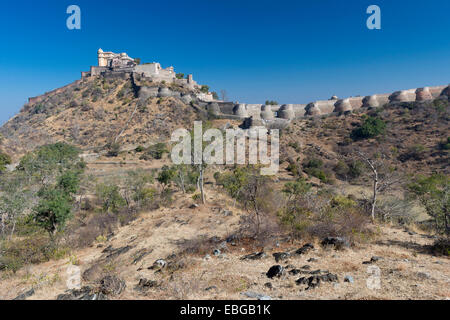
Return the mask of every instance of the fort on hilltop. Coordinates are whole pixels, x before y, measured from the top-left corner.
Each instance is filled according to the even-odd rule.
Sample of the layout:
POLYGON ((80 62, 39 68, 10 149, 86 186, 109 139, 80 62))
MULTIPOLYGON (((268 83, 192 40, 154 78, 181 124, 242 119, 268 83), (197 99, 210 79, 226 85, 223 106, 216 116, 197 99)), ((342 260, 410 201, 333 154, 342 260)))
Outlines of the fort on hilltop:
POLYGON ((179 98, 186 103, 197 102, 198 105, 217 117, 243 120, 246 127, 264 126, 268 128, 286 126, 294 119, 311 116, 321 116, 336 113, 345 113, 364 108, 375 108, 391 103, 403 102, 426 101, 450 96, 450 86, 446 85, 442 86, 417 88, 389 93, 366 96, 350 97, 342 99, 334 96, 327 100, 316 101, 305 104, 292 104, 274 105, 254 104, 220 101, 213 98, 213 94, 193 80, 192 74, 182 77, 177 76, 172 66, 163 69, 158 62, 140 64, 125 53, 106 52, 99 48, 97 53, 98 61, 98 66, 91 66, 90 71, 81 73, 82 79, 74 83, 47 93, 42 96, 29 99, 29 103, 35 103, 43 97, 56 93, 87 78, 98 76, 128 78, 142 80, 148 80, 154 85, 150 86, 140 86, 139 91, 139 98, 144 99, 151 97, 174 97, 179 98), (157 83, 174 84, 187 89, 191 93, 183 93, 173 90, 169 87, 160 85, 157 83))

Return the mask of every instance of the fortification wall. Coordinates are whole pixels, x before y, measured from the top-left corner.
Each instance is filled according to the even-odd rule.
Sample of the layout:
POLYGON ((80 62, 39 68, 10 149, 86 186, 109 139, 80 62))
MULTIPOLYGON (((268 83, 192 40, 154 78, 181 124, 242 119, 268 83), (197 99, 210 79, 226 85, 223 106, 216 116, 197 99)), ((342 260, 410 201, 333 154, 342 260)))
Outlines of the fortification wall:
POLYGON ((307 116, 319 116, 334 113, 342 113, 349 112, 363 108, 373 108, 380 107, 388 103, 403 102, 425 101, 435 99, 443 95, 450 96, 450 86, 438 86, 434 87, 428 87, 411 89, 398 91, 386 94, 378 94, 362 97, 351 97, 343 99, 338 99, 334 97, 329 100, 321 100, 305 104, 266 105, 260 104, 237 104, 229 102, 215 102, 214 108, 208 104, 208 108, 218 116, 232 116, 244 120, 244 123, 249 127, 262 125, 268 127, 273 126, 278 127, 295 119, 307 116))

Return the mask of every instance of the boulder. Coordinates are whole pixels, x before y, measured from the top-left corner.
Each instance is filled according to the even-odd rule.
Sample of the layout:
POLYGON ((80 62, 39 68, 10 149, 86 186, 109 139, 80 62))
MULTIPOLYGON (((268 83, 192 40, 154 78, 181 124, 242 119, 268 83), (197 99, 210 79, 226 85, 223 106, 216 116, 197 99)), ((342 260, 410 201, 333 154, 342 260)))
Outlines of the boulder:
POLYGON ((140 278, 138 283, 135 287, 134 289, 137 291, 144 292, 148 291, 149 289, 157 286, 158 285, 157 281, 151 280, 149 280, 145 278, 140 278))
POLYGON ((27 298, 32 296, 33 294, 34 296, 35 290, 33 288, 19 295, 15 298, 12 300, 26 300, 27 298))
POLYGON ((337 249, 341 249, 344 247, 348 247, 350 246, 349 242, 345 239, 341 237, 326 237, 322 242, 321 244, 324 246, 334 246, 336 250, 337 249))
POLYGON ((419 279, 423 280, 430 279, 431 277, 430 273, 426 272, 418 272, 417 275, 419 279))
POLYGON ((352 276, 348 275, 347 274, 344 278, 344 282, 354 283, 354 280, 352 276))
POLYGON ((308 253, 310 250, 314 249, 314 246, 310 243, 306 243, 306 244, 302 246, 302 247, 295 251, 295 254, 299 254, 300 255, 308 253))
POLYGON ((260 300, 271 300, 271 297, 263 294, 248 291, 246 292, 242 292, 241 294, 250 298, 254 298, 260 300))
POLYGON ((338 279, 337 275, 330 273, 327 273, 323 274, 313 275, 309 277, 302 277, 296 280, 297 285, 306 284, 307 284, 307 286, 306 290, 309 290, 315 288, 319 286, 321 282, 332 282, 337 283, 338 279))
POLYGON ((100 292, 105 295, 119 295, 126 287, 125 281, 121 279, 114 275, 107 275, 100 280, 100 292))
POLYGON ((163 259, 159 259, 155 261, 152 266, 151 266, 147 269, 154 270, 159 270, 164 268, 165 266, 166 268, 167 262, 163 259))
POLYGON ((276 263, 277 262, 285 260, 290 257, 290 254, 286 252, 277 252, 279 253, 274 253, 272 254, 275 259, 276 263))
POLYGON ((266 257, 267 255, 263 252, 257 252, 259 253, 254 253, 241 257, 241 260, 259 260, 266 257))
POLYGON ((280 265, 275 265, 271 267, 266 274, 266 275, 268 278, 281 277, 284 273, 285 272, 284 268, 280 265))
POLYGON ((94 293, 91 287, 89 286, 85 286, 80 289, 77 289, 67 290, 66 293, 58 295, 56 299, 59 300, 107 300, 107 296, 102 293, 94 293))
POLYGON ((383 260, 383 258, 379 256, 372 256, 370 260, 372 262, 376 262, 382 260, 383 260))

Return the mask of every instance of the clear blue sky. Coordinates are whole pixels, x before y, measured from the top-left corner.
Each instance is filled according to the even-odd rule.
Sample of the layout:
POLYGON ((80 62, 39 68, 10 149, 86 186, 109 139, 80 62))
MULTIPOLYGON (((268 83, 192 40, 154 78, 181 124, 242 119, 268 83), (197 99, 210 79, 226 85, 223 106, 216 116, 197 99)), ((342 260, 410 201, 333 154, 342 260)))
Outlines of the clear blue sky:
POLYGON ((389 92, 400 89, 446 84, 450 82, 450 1, 446 0, 371 0, 245 1, 223 0, 119 1, 115 0, 27 1, 15 0, 4 3, 0 12, 0 124, 18 112, 27 99, 79 79, 81 71, 88 71, 90 65, 97 65, 96 54, 99 47, 107 51, 126 52, 133 58, 139 57, 144 62, 158 61, 165 67, 174 65, 176 72, 193 73, 195 79, 217 91, 226 89, 230 99, 250 103, 263 103, 267 98, 282 103, 304 103, 337 95, 341 97, 389 92), (66 7, 71 4, 79 4, 82 14, 82 29, 73 31, 66 29, 66 7), (366 26, 366 8, 372 4, 380 5, 382 16, 382 30, 368 30, 366 26))

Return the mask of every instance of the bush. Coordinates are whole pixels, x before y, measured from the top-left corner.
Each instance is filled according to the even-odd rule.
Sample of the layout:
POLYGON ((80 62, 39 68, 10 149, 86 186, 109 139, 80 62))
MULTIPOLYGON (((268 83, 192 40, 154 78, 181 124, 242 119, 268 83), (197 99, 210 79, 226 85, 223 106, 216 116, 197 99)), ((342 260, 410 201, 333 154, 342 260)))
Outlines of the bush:
POLYGON ((371 117, 371 116, 366 118, 360 127, 356 128, 352 131, 350 136, 354 140, 373 138, 379 135, 384 134, 386 129, 386 125, 384 121, 377 117, 371 117))
POLYGON ((281 224, 296 238, 315 237, 321 239, 330 236, 336 236, 343 237, 352 243, 362 240, 370 233, 368 226, 369 220, 367 216, 354 200, 350 198, 341 196, 334 196, 321 193, 313 194, 311 190, 304 182, 300 182, 299 187, 294 189, 290 184, 286 184, 283 191, 287 196, 287 201, 285 205, 278 213, 281 224))
POLYGON ((306 160, 303 164, 304 172, 319 179, 320 180, 324 183, 331 183, 332 181, 331 177, 329 172, 324 172, 326 171, 322 168, 323 166, 323 162, 322 160, 313 158, 313 159, 306 160))
POLYGON ((298 144, 298 141, 294 141, 296 142, 290 142, 289 141, 288 146, 292 148, 298 153, 302 150, 301 149, 299 142, 298 144))
POLYGON ((3 269, 10 270, 15 272, 23 266, 28 264, 45 262, 52 258, 55 249, 54 244, 50 241, 48 237, 41 235, 35 235, 32 237, 28 237, 11 241, 4 241, 2 244, 2 254, 0 257, 0 270, 3 269))
POLYGON ((423 145, 419 144, 415 144, 417 145, 410 146, 405 153, 400 156, 398 159, 402 161, 413 160, 419 161, 424 159, 425 157, 426 148, 423 145))
POLYGON ((286 170, 290 172, 295 176, 300 176, 300 168, 299 164, 295 162, 292 162, 287 166, 286 170))
POLYGON ((278 105, 278 102, 276 101, 270 100, 266 100, 265 103, 265 105, 278 105))
POLYGON ((306 168, 321 168, 323 166, 323 162, 322 160, 313 158, 314 159, 308 159, 304 162, 303 167, 306 168))
POLYGON ((361 176, 361 175, 364 171, 365 166, 363 165, 365 164, 358 160, 354 160, 356 161, 352 161, 349 165, 349 174, 350 178, 355 179, 361 176))
POLYGON ((157 144, 150 146, 140 158, 141 160, 158 159, 162 159, 164 153, 169 153, 165 143, 157 143, 157 144))
MULTIPOLYGON (((439 144, 439 148, 442 150, 450 150, 450 137, 449 137, 445 140, 440 142, 439 144)), ((1 159, 0 161, 1 163, 1 159)))
POLYGON ((7 165, 11 164, 11 160, 10 156, 4 153, 0 152, 0 173, 4 171, 6 169, 6 165, 7 165))
POLYGON ((183 79, 184 78, 184 74, 182 73, 177 73, 176 76, 177 79, 183 79))
POLYGON ((450 256, 450 240, 449 238, 441 237, 434 242, 431 248, 431 251, 434 253, 432 254, 441 255, 450 256))
POLYGON ((52 189, 39 191, 39 195, 41 199, 38 204, 34 209, 34 216, 37 223, 46 230, 49 234, 53 235, 64 226, 71 214, 72 205, 70 196, 65 191, 58 189, 52 189))
POLYGON ((343 179, 347 178, 348 175, 350 170, 348 165, 344 162, 343 161, 339 161, 335 166, 333 169, 335 173, 338 178, 343 179))
POLYGON ((101 203, 103 211, 108 213, 110 212, 114 213, 118 213, 120 209, 126 205, 126 201, 122 196, 119 191, 119 187, 117 185, 109 184, 101 184, 97 186, 96 194, 101 203))
POLYGON ((117 143, 112 143, 107 146, 108 150, 107 155, 109 157, 117 157, 119 155, 120 149, 120 145, 117 143))
POLYGON ((209 91, 209 86, 205 85, 202 85, 200 91, 204 93, 208 93, 209 91))

